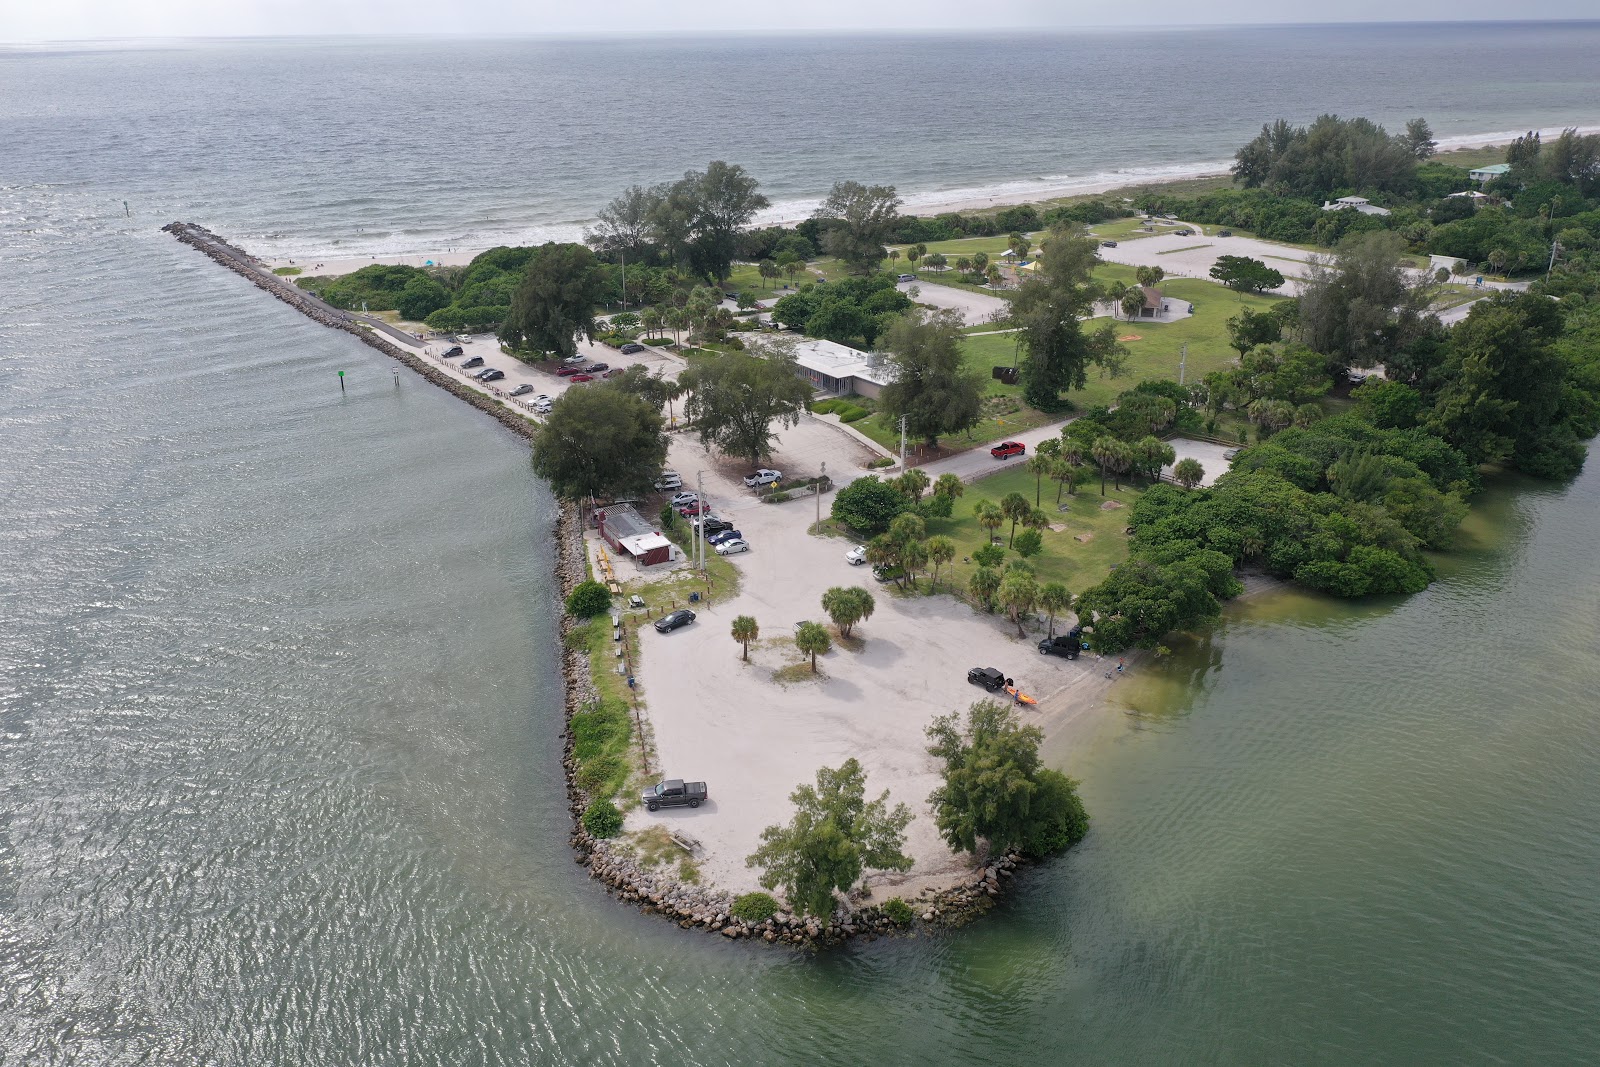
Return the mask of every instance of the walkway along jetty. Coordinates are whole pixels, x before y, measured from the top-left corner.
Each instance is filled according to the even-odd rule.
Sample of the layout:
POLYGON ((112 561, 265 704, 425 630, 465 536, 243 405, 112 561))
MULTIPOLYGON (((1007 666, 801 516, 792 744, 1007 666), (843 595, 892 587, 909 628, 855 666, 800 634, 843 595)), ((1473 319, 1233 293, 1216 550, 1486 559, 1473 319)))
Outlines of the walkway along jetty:
MULTIPOLYGON (((828 922, 783 912, 755 924, 730 915, 732 899, 728 892, 690 885, 645 867, 613 847, 611 841, 594 838, 582 827, 581 816, 591 797, 577 785, 573 737, 564 729, 562 762, 573 829, 569 839, 579 863, 621 901, 638 904, 645 913, 659 915, 686 929, 698 928, 730 938, 796 945, 828 945, 859 937, 871 938, 904 930, 874 905, 844 908, 828 922)), ((383 336, 380 331, 400 332, 334 307, 270 271, 259 260, 205 228, 192 223, 171 222, 163 230, 325 326, 347 332, 531 441, 540 423, 457 380, 383 336)), ((907 902, 922 925, 960 926, 992 907, 1004 884, 1026 860, 1013 852, 990 860, 955 887, 925 891, 907 902)), ((582 520, 577 508, 562 501, 555 524, 556 576, 560 601, 587 575, 582 520)), ((569 647, 565 639, 575 622, 563 613, 560 623, 563 637, 564 723, 599 699, 587 654, 569 647)))

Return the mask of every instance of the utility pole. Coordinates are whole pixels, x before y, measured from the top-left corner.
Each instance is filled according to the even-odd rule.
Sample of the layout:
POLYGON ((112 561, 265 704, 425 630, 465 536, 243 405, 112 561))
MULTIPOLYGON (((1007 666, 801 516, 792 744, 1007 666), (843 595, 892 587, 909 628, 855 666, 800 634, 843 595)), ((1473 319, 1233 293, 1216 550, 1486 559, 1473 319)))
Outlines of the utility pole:
POLYGON ((695 561, 697 568, 703 571, 705 567, 704 548, 704 522, 707 512, 706 502, 703 490, 703 470, 696 470, 696 488, 699 525, 691 527, 695 534, 692 543, 695 547, 695 561))
POLYGON ((1183 342, 1180 357, 1180 370, 1178 383, 1180 386, 1184 384, 1186 366, 1187 342, 1183 342))
POLYGON ((826 463, 824 460, 821 465, 821 480, 815 485, 816 507, 816 519, 813 533, 820 532, 820 498, 822 494, 826 476, 826 463))
POLYGON ((1549 262, 1547 268, 1546 281, 1548 281, 1553 270, 1553 266, 1557 253, 1561 249, 1558 241, 1552 240, 1549 262))
POLYGON ((901 438, 899 460, 902 473, 906 470, 906 440, 907 416, 903 414, 899 419, 901 434, 901 438))

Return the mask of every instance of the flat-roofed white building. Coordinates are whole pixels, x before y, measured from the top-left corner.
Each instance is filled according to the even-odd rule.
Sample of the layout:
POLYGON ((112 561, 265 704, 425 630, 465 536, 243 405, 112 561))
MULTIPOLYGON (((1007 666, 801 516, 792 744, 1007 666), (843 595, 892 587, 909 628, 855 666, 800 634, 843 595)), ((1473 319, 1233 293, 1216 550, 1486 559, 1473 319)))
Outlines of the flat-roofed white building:
POLYGON ((876 399, 885 385, 892 381, 892 371, 880 355, 857 350, 835 342, 819 339, 803 339, 794 346, 796 364, 801 375, 823 391, 842 395, 855 394, 876 399))

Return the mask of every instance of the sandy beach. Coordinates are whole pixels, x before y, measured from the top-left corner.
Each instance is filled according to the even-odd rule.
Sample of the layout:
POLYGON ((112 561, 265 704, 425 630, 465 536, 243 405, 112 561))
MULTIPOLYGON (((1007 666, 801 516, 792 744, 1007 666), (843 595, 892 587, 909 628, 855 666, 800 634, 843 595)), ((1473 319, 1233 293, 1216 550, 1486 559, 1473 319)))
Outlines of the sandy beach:
MULTIPOLYGON (((1223 159, 1195 163, 1147 167, 1075 177, 1067 175, 999 182, 987 187, 904 193, 903 213, 924 216, 950 212, 971 212, 1023 203, 1043 203, 1055 200, 1227 175, 1231 160, 1223 159)), ((306 254, 261 258, 271 268, 298 267, 304 275, 340 275, 373 263, 417 266, 461 266, 488 248, 398 254, 329 256, 306 254)), ((757 216, 757 225, 793 225, 809 217, 821 201, 817 198, 781 201, 757 216)), ((1492 148, 1507 144, 1526 131, 1500 131, 1438 138, 1441 156, 1455 150, 1492 148)), ((1600 125, 1577 125, 1580 134, 1600 133, 1600 125)), ((1564 127, 1538 128, 1542 137, 1558 135, 1564 127)), ((582 234, 576 231, 566 239, 579 240, 582 234)))

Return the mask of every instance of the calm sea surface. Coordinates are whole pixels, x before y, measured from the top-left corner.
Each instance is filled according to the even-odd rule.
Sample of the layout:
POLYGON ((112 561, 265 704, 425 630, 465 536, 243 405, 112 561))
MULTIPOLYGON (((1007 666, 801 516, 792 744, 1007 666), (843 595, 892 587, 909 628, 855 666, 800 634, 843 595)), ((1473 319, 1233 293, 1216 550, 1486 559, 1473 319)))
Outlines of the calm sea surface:
POLYGON ((1118 687, 1095 740, 1052 755, 1083 781, 1096 829, 1075 853, 1030 875, 997 915, 967 931, 798 958, 685 934, 605 899, 570 860, 557 766, 559 714, 546 537, 553 508, 519 440, 345 336, 319 328, 156 231, 169 218, 193 218, 264 251, 433 248, 569 229, 615 188, 723 157, 746 162, 780 200, 814 196, 837 176, 897 182, 908 192, 1207 161, 1266 119, 1335 110, 1394 121, 1425 113, 1445 135, 1595 120, 1600 34, 1591 26, 1095 34, 1075 38, 221 44, 0 53, 0 817, 0 1064, 212 1065, 948 1063, 1580 1063, 1600 1048, 1600 559, 1593 550, 1600 464, 1569 486, 1498 483, 1478 503, 1467 548, 1443 562, 1441 582, 1408 601, 1348 605, 1283 594, 1238 605, 1215 630, 1118 687))

